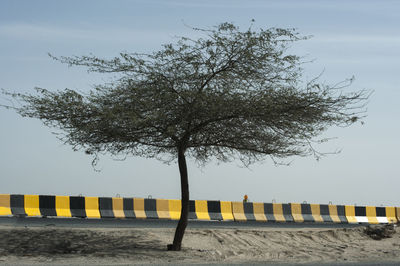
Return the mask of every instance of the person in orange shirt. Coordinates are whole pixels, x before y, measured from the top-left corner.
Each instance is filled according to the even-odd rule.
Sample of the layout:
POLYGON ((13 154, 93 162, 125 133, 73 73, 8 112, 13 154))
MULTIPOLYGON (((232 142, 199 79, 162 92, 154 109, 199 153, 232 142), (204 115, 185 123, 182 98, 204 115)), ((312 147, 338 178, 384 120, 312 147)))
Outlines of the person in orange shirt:
POLYGON ((247 203, 248 201, 248 197, 246 193, 244 196, 243 203, 247 203))

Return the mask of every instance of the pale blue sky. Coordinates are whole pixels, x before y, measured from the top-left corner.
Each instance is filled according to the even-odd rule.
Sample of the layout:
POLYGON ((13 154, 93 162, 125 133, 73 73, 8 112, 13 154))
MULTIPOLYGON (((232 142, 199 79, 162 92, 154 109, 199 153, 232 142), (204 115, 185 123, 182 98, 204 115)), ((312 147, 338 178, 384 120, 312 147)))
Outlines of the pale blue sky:
MULTIPOLYGON (((364 125, 329 130, 326 135, 337 138, 318 149, 324 151, 343 150, 340 154, 326 157, 318 162, 311 158, 291 158, 292 165, 276 167, 269 159, 248 169, 239 167, 239 163, 219 164, 211 163, 202 168, 191 162, 189 167, 191 199, 241 200, 245 192, 252 201, 269 202, 301 202, 370 205, 400 205, 399 188, 400 111, 398 86, 400 82, 400 1, 394 1, 178 1, 40 1, 1 0, 0 5, 0 88, 29 93, 36 86, 51 89, 71 88, 86 91, 95 83, 107 82, 107 77, 96 74, 88 74, 84 68, 71 68, 53 61, 47 56, 48 52, 57 55, 82 55, 91 53, 103 57, 112 57, 123 51, 148 52, 159 49, 161 44, 174 41, 174 35, 194 35, 184 24, 199 27, 207 27, 228 21, 247 29, 252 18, 256 20, 255 27, 295 27, 303 35, 313 35, 313 39, 293 45, 293 51, 316 61, 305 66, 305 78, 311 78, 323 71, 322 81, 332 84, 354 75, 356 79, 350 90, 369 89, 373 91, 364 125)), ((95 172, 90 163, 92 158, 80 152, 73 152, 69 146, 62 145, 40 121, 20 117, 12 111, 0 109, 0 193, 112 196, 119 194, 123 196, 163 198, 180 198, 178 167, 174 164, 166 165, 158 161, 131 157, 124 161, 116 161, 106 156, 102 157, 98 165, 102 172, 95 172)), ((1 96, 0 103, 7 104, 6 100, 1 96)))

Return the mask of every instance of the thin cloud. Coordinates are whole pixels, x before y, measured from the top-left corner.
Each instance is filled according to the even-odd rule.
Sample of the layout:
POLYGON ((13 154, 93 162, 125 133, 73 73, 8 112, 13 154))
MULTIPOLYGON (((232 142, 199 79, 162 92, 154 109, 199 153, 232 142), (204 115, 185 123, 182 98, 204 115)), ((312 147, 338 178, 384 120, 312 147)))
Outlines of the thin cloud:
POLYGON ((148 29, 144 30, 116 28, 105 28, 83 29, 45 25, 17 24, 0 25, 0 34, 3 38, 34 41, 73 41, 96 42, 144 42, 161 41, 167 39, 171 39, 172 34, 174 33, 161 30, 148 29))

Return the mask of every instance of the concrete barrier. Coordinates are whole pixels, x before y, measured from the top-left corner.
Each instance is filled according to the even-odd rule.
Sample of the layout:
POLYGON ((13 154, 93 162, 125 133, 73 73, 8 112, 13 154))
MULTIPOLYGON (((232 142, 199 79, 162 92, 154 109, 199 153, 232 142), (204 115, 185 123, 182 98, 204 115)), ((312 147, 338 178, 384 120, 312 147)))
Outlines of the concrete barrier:
POLYGON ((256 219, 253 212, 253 204, 251 203, 236 202, 232 202, 232 208, 233 216, 235 221, 255 221, 256 219))
MULTIPOLYGON (((352 206, 289 203, 291 204, 264 203, 192 200, 189 203, 189 219, 203 220, 240 221, 283 222, 321 222, 350 223, 366 223, 370 224, 385 223, 397 223, 400 218, 400 208, 396 207, 352 206)), ((176 220, 180 219, 181 205, 181 200, 132 198, 94 197, 38 195, 28 195, 0 194, 0 216, 30 216, 59 217, 102 218, 126 218, 149 219, 165 219, 176 220)))
POLYGON ((56 196, 55 201, 55 203, 56 213, 58 217, 72 217, 70 206, 70 198, 67 196, 56 196))
POLYGON ((291 206, 290 204, 286 204, 274 203, 272 204, 273 208, 273 216, 276 222, 293 222, 294 220, 292 214, 291 206))
POLYGON ((0 194, 0 216, 8 216, 12 215, 10 199, 10 195, 8 194, 0 194))
POLYGON ((336 205, 306 204, 291 203, 292 216, 295 222, 328 222, 343 223, 347 223, 345 212, 345 207, 336 205))
MULTIPOLYGON (((232 212, 232 203, 225 201, 217 201, 195 200, 190 200, 189 203, 189 219, 204 220, 215 220, 226 221, 234 219, 232 212)), ((180 207, 179 209, 179 218, 180 216, 180 207)))
POLYGON ((10 195, 10 203, 12 214, 16 216, 26 216, 26 214, 24 204, 24 195, 10 195))
POLYGON ((232 202, 232 211, 235 221, 249 221, 272 222, 292 222, 293 218, 290 204, 264 203, 254 203, 232 202))
POLYGON ((321 205, 320 208, 321 208, 321 212, 323 212, 322 218, 325 219, 327 211, 329 214, 329 216, 333 223, 348 223, 345 213, 345 206, 341 205, 321 205))
POLYGON ((125 216, 123 206, 123 199, 121 198, 114 198, 113 196, 112 201, 112 207, 113 213, 115 218, 125 218, 125 216))
POLYGON ((369 224, 388 223, 397 223, 398 221, 395 216, 395 211, 394 207, 385 207, 363 206, 345 206, 345 211, 347 220, 351 223, 365 223, 369 224))

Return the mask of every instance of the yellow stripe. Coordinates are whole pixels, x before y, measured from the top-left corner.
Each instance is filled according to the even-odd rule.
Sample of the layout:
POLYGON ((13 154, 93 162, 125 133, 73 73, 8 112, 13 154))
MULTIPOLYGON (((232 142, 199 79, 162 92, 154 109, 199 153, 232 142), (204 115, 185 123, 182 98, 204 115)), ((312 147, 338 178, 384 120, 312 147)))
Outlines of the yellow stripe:
POLYGON ((273 213, 274 217, 277 222, 286 222, 286 220, 283 214, 283 209, 282 204, 277 203, 273 203, 273 213))
POLYGON ((125 218, 125 214, 123 210, 123 199, 121 198, 114 198, 113 196, 112 201, 112 207, 115 219, 116 218, 125 218))
POLYGON ((157 199, 156 202, 156 206, 157 214, 160 219, 169 219, 171 218, 169 212, 169 205, 168 200, 162 199, 157 199))
POLYGON ((99 208, 98 197, 85 197, 85 206, 86 214, 88 218, 101 218, 99 208))
POLYGON ((56 202, 55 203, 56 212, 58 217, 71 217, 70 205, 70 201, 69 196, 56 196, 55 199, 56 202))
POLYGON ((134 198, 134 210, 136 218, 147 218, 147 217, 144 210, 144 199, 142 198, 134 198))
POLYGON ((0 194, 0 216, 8 215, 12 215, 10 204, 10 195, 8 194, 0 194))
POLYGON ((198 220, 210 220, 210 217, 208 211, 207 201, 205 200, 195 200, 195 205, 196 215, 198 220))
POLYGON ((376 213, 376 207, 370 206, 366 206, 366 215, 369 223, 372 224, 379 224, 379 221, 377 220, 376 213))
POLYGON ((181 201, 179 200, 168 200, 169 210, 171 219, 175 220, 179 220, 180 219, 181 211, 181 201))
POLYGON ((221 213, 223 220, 234 220, 234 218, 232 212, 232 202, 228 201, 220 201, 221 211, 221 213))
POLYGON ((39 196, 37 195, 24 195, 24 205, 27 216, 41 216, 40 210, 39 207, 39 196))
POLYGON ((386 216, 390 224, 391 223, 396 223, 398 222, 396 218, 396 211, 395 207, 385 207, 386 211, 386 216))
POLYGON ((312 215, 316 223, 317 222, 323 222, 323 219, 320 212, 320 205, 318 204, 310 204, 311 210, 312 215))
POLYGON ((267 220, 267 219, 264 213, 264 204, 262 203, 253 203, 253 208, 254 216, 256 220, 257 221, 261 221, 266 222, 267 220))
POLYGON ((341 221, 338 215, 337 209, 337 205, 327 205, 329 206, 329 210, 330 216, 333 222, 340 223, 341 221))
POLYGON ((399 222, 400 220, 400 207, 396 207, 396 217, 399 222))
POLYGON ((353 206, 346 205, 345 208, 345 214, 347 219, 349 223, 358 223, 357 219, 355 217, 355 207, 353 206))
POLYGON ((302 215, 301 208, 301 204, 295 203, 291 203, 291 209, 293 218, 295 222, 304 222, 304 219, 302 215))
POLYGON ((242 202, 232 202, 232 206, 233 214, 235 221, 247 221, 247 219, 244 213, 244 209, 243 204, 242 202))

